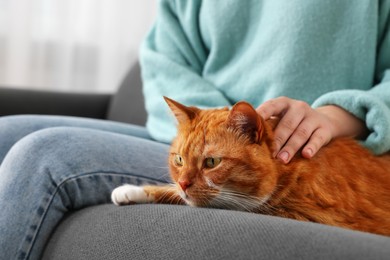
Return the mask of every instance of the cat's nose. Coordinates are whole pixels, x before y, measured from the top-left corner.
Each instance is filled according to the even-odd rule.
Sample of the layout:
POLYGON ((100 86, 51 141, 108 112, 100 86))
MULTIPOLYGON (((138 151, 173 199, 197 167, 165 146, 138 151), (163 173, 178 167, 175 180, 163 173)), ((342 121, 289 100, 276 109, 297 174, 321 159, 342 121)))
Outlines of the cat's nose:
POLYGON ((178 182, 181 187, 183 191, 187 191, 185 190, 190 186, 190 182, 187 180, 181 180, 178 182))

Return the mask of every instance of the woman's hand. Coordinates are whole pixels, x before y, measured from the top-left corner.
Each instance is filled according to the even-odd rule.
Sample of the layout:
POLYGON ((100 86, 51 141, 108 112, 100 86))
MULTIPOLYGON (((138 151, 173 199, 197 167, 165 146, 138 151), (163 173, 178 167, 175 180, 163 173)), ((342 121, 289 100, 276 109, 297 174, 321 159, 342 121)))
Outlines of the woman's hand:
POLYGON ((311 158, 325 145, 331 141, 334 137, 349 136, 360 138, 365 137, 368 132, 364 122, 340 107, 332 105, 312 109, 307 103, 285 97, 280 97, 268 101, 259 106, 256 111, 266 120, 273 116, 279 117, 280 120, 275 130, 274 158, 278 158, 287 164, 298 150, 302 149, 302 156, 306 158, 311 158))

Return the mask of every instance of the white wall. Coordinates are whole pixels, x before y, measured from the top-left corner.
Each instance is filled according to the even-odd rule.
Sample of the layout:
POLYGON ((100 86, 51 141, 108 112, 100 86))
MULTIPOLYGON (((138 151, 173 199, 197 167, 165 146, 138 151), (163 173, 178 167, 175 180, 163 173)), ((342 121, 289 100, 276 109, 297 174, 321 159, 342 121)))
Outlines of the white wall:
POLYGON ((0 0, 0 86, 23 87, 69 91, 75 91, 114 92, 130 65, 136 60, 140 42, 154 21, 156 10, 156 2, 152 0, 0 0))

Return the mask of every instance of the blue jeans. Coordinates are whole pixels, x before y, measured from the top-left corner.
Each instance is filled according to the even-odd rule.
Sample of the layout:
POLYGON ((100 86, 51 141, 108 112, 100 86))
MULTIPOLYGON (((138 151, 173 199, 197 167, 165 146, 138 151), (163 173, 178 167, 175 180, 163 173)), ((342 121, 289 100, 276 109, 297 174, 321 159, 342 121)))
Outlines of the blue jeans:
POLYGON ((168 145, 153 141, 144 128, 126 124, 100 120, 53 116, 10 116, 0 118, 0 244, 0 259, 39 259, 50 234, 66 213, 70 211, 97 204, 110 203, 110 193, 116 187, 124 183, 130 183, 139 185, 147 183, 153 184, 170 182, 167 165, 168 145))

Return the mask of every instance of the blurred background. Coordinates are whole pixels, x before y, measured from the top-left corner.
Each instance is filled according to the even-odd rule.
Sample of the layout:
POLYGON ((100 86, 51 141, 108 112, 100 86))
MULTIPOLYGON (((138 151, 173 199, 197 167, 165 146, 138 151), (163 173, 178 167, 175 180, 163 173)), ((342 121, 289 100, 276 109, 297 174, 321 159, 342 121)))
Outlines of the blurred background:
POLYGON ((139 46, 143 38, 151 27, 156 15, 156 1, 152 0, 0 0, 0 86, 61 91, 111 93, 115 91, 132 63, 137 59, 139 46))

